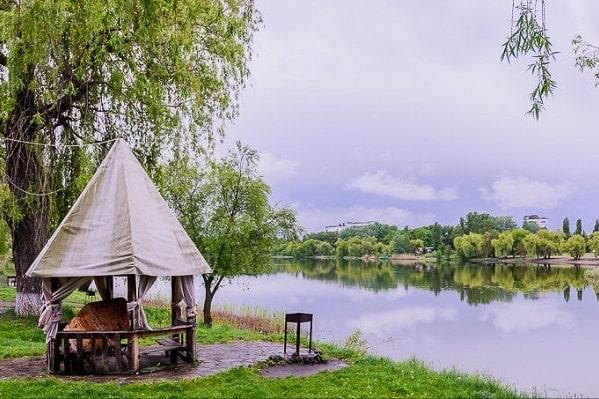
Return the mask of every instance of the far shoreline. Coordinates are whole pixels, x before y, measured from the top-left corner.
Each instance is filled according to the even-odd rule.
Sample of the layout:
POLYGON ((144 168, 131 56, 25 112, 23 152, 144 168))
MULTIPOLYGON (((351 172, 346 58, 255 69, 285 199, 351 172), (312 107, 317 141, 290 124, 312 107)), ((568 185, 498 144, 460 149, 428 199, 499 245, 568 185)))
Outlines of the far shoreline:
POLYGON ((567 256, 558 256, 550 258, 537 258, 515 257, 514 258, 508 257, 502 258, 482 258, 469 260, 470 262, 486 264, 498 263, 509 264, 526 264, 549 265, 578 266, 599 266, 599 258, 586 256, 577 259, 567 256))

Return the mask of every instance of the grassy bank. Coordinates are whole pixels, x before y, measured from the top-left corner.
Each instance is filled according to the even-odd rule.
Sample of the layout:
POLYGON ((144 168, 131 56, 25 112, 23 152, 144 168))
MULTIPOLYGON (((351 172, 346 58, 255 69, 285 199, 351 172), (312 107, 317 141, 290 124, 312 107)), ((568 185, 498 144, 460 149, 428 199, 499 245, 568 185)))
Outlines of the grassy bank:
MULTIPOLYGON (((75 397, 108 398, 133 397, 293 397, 516 397, 520 394, 488 378, 467 375, 453 371, 434 372, 417 361, 396 362, 363 354, 360 350, 326 344, 318 344, 325 356, 345 359, 349 366, 334 372, 326 372, 303 378, 267 379, 261 376, 258 367, 238 368, 212 376, 180 380, 159 380, 148 382, 111 382, 93 383, 83 380, 62 379, 53 377, 12 379, 0 380, 0 397, 75 397)), ((44 337, 37 327, 35 318, 18 318, 11 310, 0 315, 0 356, 4 358, 31 355, 43 355, 45 350, 44 337)), ((283 338, 276 330, 280 327, 265 321, 256 324, 257 313, 249 316, 229 316, 211 328, 198 327, 197 333, 199 342, 204 343, 226 342, 233 340, 264 340, 279 341, 283 338), (267 332, 251 330, 255 325, 267 332)), ((167 324, 170 319, 169 310, 163 307, 148 306, 146 310, 150 324, 157 326, 167 324)), ((80 305, 81 298, 75 296, 67 305, 67 314, 80 305)))
POLYGON ((91 383, 83 381, 72 381, 55 378, 31 379, 17 379, 0 381, 0 397, 79 397, 102 398, 137 397, 162 397, 166 398, 185 397, 389 397, 516 397, 516 393, 503 388, 492 381, 453 372, 433 372, 416 361, 398 363, 383 359, 368 357, 360 357, 353 360, 350 367, 334 372, 327 372, 304 378, 288 378, 275 380, 262 378, 256 368, 238 368, 209 377, 184 380, 176 380, 121 384, 117 382, 105 383, 91 383))

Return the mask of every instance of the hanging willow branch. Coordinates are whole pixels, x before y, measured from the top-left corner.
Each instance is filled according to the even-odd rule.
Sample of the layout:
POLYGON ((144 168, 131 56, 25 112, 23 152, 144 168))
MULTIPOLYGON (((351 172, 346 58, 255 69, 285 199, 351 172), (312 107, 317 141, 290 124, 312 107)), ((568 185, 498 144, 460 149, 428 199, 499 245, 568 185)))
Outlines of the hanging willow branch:
POLYGON ((550 72, 550 65, 557 53, 552 48, 552 44, 546 28, 545 19, 545 0, 536 1, 522 1, 518 4, 512 3, 512 17, 511 32, 503 46, 501 58, 509 63, 513 60, 526 55, 531 55, 532 61, 527 68, 536 77, 536 84, 530 95, 531 107, 527 113, 538 119, 541 111, 545 109, 545 99, 554 92, 557 85, 550 72), (519 14, 518 18, 514 20, 514 13, 519 14))

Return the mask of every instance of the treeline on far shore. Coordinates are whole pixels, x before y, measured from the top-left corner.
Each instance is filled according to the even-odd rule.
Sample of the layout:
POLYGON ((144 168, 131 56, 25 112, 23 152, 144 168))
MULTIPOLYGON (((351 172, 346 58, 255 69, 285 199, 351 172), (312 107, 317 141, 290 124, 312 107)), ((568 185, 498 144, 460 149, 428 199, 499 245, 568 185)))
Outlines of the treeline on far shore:
POLYGON ((414 228, 396 226, 382 223, 375 223, 367 226, 346 228, 340 232, 322 232, 305 234, 300 240, 280 241, 273 251, 273 255, 300 258, 328 257, 347 258, 378 257, 401 257, 428 254, 441 258, 459 257, 463 259, 525 256, 539 258, 547 258, 567 252, 573 259, 578 259, 587 252, 599 253, 599 222, 595 223, 594 232, 588 235, 582 230, 580 218, 576 224, 576 230, 570 235, 569 222, 565 217, 562 230, 556 231, 541 229, 533 222, 525 222, 520 228, 511 216, 495 216, 485 213, 471 212, 460 218, 458 225, 442 225, 438 223, 414 228))

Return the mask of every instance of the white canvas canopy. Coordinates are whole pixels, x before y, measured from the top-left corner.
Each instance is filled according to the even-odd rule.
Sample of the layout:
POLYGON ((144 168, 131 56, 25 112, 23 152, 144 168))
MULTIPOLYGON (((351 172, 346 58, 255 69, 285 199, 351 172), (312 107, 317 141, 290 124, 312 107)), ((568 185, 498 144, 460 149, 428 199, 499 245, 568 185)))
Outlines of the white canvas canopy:
POLYGON ((211 273, 211 269, 154 185, 124 140, 118 139, 82 193, 28 270, 27 275, 45 278, 56 277, 88 277, 117 275, 164 276, 186 276, 211 273))

